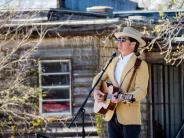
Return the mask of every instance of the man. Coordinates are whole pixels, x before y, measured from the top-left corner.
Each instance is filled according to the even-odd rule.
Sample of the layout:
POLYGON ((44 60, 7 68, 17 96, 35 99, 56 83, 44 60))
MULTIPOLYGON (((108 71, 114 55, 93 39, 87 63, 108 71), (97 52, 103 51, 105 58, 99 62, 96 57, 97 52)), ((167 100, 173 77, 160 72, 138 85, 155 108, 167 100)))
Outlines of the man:
MULTIPOLYGON (((146 43, 141 37, 141 33, 135 29, 131 27, 125 27, 122 31, 114 34, 116 38, 116 43, 118 50, 120 54, 119 56, 114 58, 105 72, 101 80, 110 80, 113 85, 120 88, 122 92, 132 95, 135 100, 133 103, 128 103, 120 101, 116 97, 117 93, 114 94, 112 100, 113 102, 117 103, 116 109, 111 112, 106 114, 104 118, 108 123, 108 132, 109 138, 138 138, 140 133, 141 127, 141 122, 140 101, 146 96, 149 76, 148 71, 148 67, 146 62, 142 60, 140 64, 134 73, 134 68, 137 57, 135 54, 137 51, 138 47, 143 47, 146 43), (133 74, 133 78, 131 78, 133 74), (128 86, 130 82, 130 86, 128 86)), ((102 102, 104 101, 104 93, 100 89, 102 81, 95 87, 94 93, 94 97, 95 101, 102 102)), ((100 73, 93 79, 93 86, 100 75, 100 73)))

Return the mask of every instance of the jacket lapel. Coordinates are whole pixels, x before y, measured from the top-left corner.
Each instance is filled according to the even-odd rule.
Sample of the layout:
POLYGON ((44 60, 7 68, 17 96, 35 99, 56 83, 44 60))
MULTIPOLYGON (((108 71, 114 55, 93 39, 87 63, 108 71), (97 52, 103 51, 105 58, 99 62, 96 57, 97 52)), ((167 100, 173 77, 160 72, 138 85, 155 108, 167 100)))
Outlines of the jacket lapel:
POLYGON ((111 73, 113 77, 113 80, 112 81, 116 83, 116 86, 118 86, 118 83, 116 79, 115 78, 115 69, 118 61, 118 57, 114 58, 113 62, 111 63, 112 71, 111 69, 112 73, 111 73))
POLYGON ((133 53, 132 58, 131 56, 127 63, 121 75, 120 86, 122 82, 123 81, 127 74, 134 66, 137 56, 134 54, 133 53))

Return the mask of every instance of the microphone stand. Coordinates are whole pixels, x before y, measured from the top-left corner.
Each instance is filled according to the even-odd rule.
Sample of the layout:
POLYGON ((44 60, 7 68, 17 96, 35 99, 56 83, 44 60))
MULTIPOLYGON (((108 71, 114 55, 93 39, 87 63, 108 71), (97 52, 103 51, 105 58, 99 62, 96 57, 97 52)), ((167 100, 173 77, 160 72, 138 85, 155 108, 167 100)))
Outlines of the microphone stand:
POLYGON ((88 94, 86 98, 77 112, 72 121, 69 125, 68 127, 69 129, 74 122, 79 114, 80 113, 82 113, 82 138, 85 138, 85 134, 84 123, 85 111, 84 107, 88 99, 91 95, 91 94, 94 90, 97 85, 100 81, 107 68, 112 61, 115 56, 116 56, 116 52, 113 52, 112 56, 109 61, 107 65, 106 64, 105 68, 103 68, 101 73, 98 79, 88 94))

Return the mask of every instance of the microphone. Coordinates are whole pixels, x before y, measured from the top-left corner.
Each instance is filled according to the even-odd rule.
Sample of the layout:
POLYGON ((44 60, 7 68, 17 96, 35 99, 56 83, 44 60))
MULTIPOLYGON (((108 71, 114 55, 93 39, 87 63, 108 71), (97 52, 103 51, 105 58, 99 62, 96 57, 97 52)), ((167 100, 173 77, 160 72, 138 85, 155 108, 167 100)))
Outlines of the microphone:
POLYGON ((116 57, 117 53, 114 51, 113 50, 112 57, 116 57))
POLYGON ((113 59, 115 56, 116 58, 116 53, 115 50, 112 54, 111 58, 109 60, 109 65, 110 63, 113 59))

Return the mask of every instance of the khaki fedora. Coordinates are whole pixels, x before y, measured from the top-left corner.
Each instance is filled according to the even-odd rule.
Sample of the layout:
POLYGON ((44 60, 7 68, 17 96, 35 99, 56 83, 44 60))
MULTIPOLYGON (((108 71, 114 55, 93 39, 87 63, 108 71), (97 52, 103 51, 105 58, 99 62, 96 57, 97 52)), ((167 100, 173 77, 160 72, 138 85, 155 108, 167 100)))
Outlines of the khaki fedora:
POLYGON ((143 47, 147 44, 146 43, 141 37, 142 37, 142 34, 137 30, 131 27, 124 27, 122 31, 116 33, 113 35, 117 38, 126 36, 136 39, 139 43, 139 47, 143 47))

